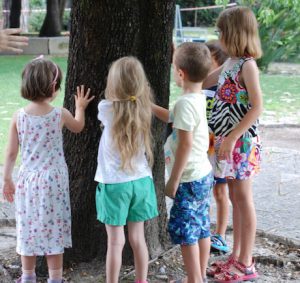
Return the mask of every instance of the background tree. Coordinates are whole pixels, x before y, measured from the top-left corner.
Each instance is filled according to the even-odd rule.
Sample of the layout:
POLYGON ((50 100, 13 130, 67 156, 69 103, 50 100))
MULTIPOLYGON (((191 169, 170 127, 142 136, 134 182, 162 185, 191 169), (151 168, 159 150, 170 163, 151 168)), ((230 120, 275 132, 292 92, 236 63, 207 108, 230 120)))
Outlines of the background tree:
POLYGON ((10 25, 9 23, 10 28, 19 28, 20 26, 21 7, 21 0, 12 0, 11 5, 10 11, 10 15, 9 19, 10 25))
MULTIPOLYGON (((141 0, 87 1, 78 0, 73 2, 71 18, 71 26, 69 56, 64 105, 74 113, 74 94, 77 85, 83 84, 91 88, 93 94, 97 97, 88 108, 86 114, 86 127, 82 134, 76 135, 64 131, 64 145, 70 176, 70 188, 72 211, 72 220, 73 248, 66 254, 66 258, 81 260, 88 260, 100 253, 103 257, 106 252, 106 235, 104 225, 99 224, 96 220, 95 201, 95 193, 96 183, 93 181, 97 163, 97 152, 101 131, 99 122, 97 118, 97 103, 104 98, 104 91, 106 84, 106 78, 110 64, 115 60, 126 55, 135 55, 142 61, 157 102, 167 108, 169 99, 169 84, 172 42, 172 38, 175 4, 174 0, 156 1, 141 0)), ((166 224, 167 218, 164 192, 164 166, 163 147, 165 126, 157 120, 153 121, 154 150, 155 162, 153 170, 157 193, 160 216, 146 224, 146 235, 150 256, 154 257, 166 249, 167 241, 166 224)))
POLYGON ((65 5, 66 4, 66 0, 47 0, 47 10, 45 19, 41 28, 39 36, 42 37, 49 37, 60 36, 62 28, 62 24, 65 5))

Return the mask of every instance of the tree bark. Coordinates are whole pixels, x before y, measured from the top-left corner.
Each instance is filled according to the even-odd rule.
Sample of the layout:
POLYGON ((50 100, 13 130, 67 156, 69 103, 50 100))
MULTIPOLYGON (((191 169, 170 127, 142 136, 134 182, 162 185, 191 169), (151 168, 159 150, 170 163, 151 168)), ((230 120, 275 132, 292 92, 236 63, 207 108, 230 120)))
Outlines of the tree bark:
POLYGON ((60 10, 60 0, 47 0, 47 10, 45 19, 41 28, 39 36, 42 37, 51 37, 60 36, 61 31, 60 10))
MULTIPOLYGON (((97 103, 104 98, 104 92, 108 70, 111 63, 122 56, 133 55, 139 58, 143 64, 150 83, 155 94, 156 102, 167 107, 169 99, 169 83, 172 46, 172 34, 175 4, 174 0, 161 1, 133 0, 114 0, 88 1, 74 0, 71 15, 71 26, 69 56, 64 106, 74 112, 74 94, 77 85, 83 84, 91 88, 93 94, 97 98, 91 103, 86 111, 86 125, 84 131, 77 135, 64 130, 64 148, 70 176, 70 190, 72 210, 72 224, 73 248, 66 253, 66 259, 82 261, 90 260, 98 254, 105 259, 106 247, 106 236, 105 227, 96 220, 95 199, 95 192, 96 184, 93 180, 97 164, 97 152, 101 133, 100 124, 97 118, 97 103)), ((155 162, 153 172, 157 195, 160 216, 146 224, 146 235, 150 256, 154 257, 163 251, 168 243, 166 228, 167 218, 165 199, 163 192, 164 182, 163 134, 165 130, 165 125, 155 119, 153 123, 154 149, 155 162)), ((124 251, 124 257, 131 254, 124 251)), ((124 260, 131 260, 129 256, 124 260)))
POLYGON ((11 6, 10 17, 10 28, 19 28, 20 26, 21 7, 21 0, 12 0, 11 6))

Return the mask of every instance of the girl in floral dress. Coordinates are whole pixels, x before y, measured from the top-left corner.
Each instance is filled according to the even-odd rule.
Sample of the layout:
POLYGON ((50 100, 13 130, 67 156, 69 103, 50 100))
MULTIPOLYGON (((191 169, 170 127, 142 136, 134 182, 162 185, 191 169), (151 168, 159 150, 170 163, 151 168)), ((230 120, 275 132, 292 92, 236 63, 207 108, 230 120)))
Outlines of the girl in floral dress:
POLYGON ((36 282, 35 268, 36 256, 46 256, 49 270, 49 283, 62 283, 62 268, 64 248, 71 248, 71 217, 69 193, 68 169, 64 158, 62 136, 62 127, 66 126, 70 131, 77 133, 84 129, 85 119, 85 109, 93 97, 89 98, 89 89, 84 95, 84 86, 77 87, 77 95, 75 99, 76 109, 74 118, 67 109, 54 107, 50 105, 57 95, 62 79, 61 71, 55 63, 41 58, 29 62, 22 73, 22 79, 21 96, 31 102, 27 106, 17 111, 12 118, 9 135, 9 140, 4 168, 3 194, 5 199, 10 202, 15 201, 17 240, 17 253, 21 255, 22 267, 22 275, 16 282, 21 283, 31 283, 36 282), (17 181, 15 185, 12 179, 12 172, 17 156, 19 147, 21 152, 21 164, 17 181))
POLYGON ((217 24, 219 39, 224 50, 230 57, 224 65, 210 74, 204 84, 205 89, 212 86, 218 81, 218 87, 210 120, 209 126, 215 136, 215 148, 217 155, 215 170, 215 177, 227 178, 229 193, 233 208, 233 223, 234 237, 233 250, 227 261, 214 263, 208 271, 208 275, 213 275, 216 282, 237 282, 251 280, 258 277, 252 257, 252 252, 255 239, 256 227, 256 217, 252 194, 252 177, 259 169, 261 145, 258 130, 258 118, 262 111, 262 95, 259 80, 259 73, 255 60, 261 56, 261 50, 256 19, 252 11, 245 7, 234 7, 223 11, 218 18, 217 24))

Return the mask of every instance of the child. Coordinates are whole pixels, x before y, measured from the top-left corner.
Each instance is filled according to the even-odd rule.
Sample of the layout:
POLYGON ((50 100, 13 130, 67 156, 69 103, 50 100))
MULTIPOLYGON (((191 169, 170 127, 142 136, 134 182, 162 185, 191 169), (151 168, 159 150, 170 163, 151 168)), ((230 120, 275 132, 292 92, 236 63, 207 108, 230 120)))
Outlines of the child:
POLYGON ((234 7, 223 11, 218 18, 217 25, 220 41, 223 48, 230 57, 223 66, 210 74, 204 84, 206 88, 215 85, 218 79, 218 88, 210 121, 209 126, 215 136, 215 149, 217 154, 215 177, 227 177, 229 193, 233 208, 233 220, 234 240, 232 254, 225 263, 217 262, 209 269, 209 274, 214 275, 217 282, 232 282, 252 280, 258 277, 252 257, 252 252, 255 239, 256 227, 256 217, 252 194, 252 177, 259 169, 261 145, 258 130, 258 118, 262 111, 262 95, 259 82, 259 74, 255 59, 261 56, 260 42, 258 33, 257 22, 253 13, 248 7, 234 7))
MULTIPOLYGON (((215 178, 215 184, 213 189, 214 197, 216 202, 217 210, 216 231, 211 237, 211 250, 225 253, 229 252, 229 248, 226 243, 225 238, 225 234, 227 226, 228 220, 229 208, 227 192, 226 187, 226 183, 227 183, 225 178, 215 178)), ((219 40, 211 40, 213 41, 205 42, 210 51, 212 59, 212 65, 210 71, 211 72, 219 67, 224 64, 228 57, 226 53, 222 49, 219 40)), ((204 91, 207 97, 206 99, 207 105, 206 109, 207 111, 207 118, 209 122, 211 115, 215 94, 217 89, 217 85, 215 85, 210 88, 204 91)), ((212 133, 210 134, 209 157, 213 159, 215 157, 214 146, 214 137, 212 133)))
MULTIPOLYGON (((206 98, 202 91, 202 83, 209 71, 211 64, 211 58, 209 50, 204 44, 194 43, 183 43, 176 50, 174 56, 174 76, 176 84, 182 88, 183 94, 177 101, 172 112, 153 104, 153 110, 156 116, 167 123, 170 119, 173 124, 173 132, 168 138, 165 147, 166 164, 170 177, 166 186, 166 195, 175 199, 170 214, 168 228, 173 244, 180 244, 187 275, 187 282, 192 283, 206 282, 206 270, 210 248, 210 228, 209 213, 210 197, 213 181, 210 164, 207 155, 209 141, 208 136, 208 129, 206 117, 206 98)), ((186 282, 181 279, 174 282, 186 282)))
POLYGON ((11 203, 15 199, 17 235, 17 253, 21 254, 22 268, 22 276, 16 282, 21 283, 32 283, 36 282, 35 268, 36 256, 46 256, 49 270, 49 278, 48 283, 62 283, 62 268, 64 248, 71 247, 71 222, 68 180, 68 170, 64 158, 62 138, 62 127, 66 126, 70 131, 78 133, 84 128, 85 120, 84 110, 93 97, 89 98, 89 90, 84 95, 84 86, 78 87, 75 99, 76 108, 75 119, 68 110, 51 106, 50 104, 56 97, 62 81, 62 74, 60 69, 54 62, 39 58, 27 64, 22 74, 22 82, 21 93, 22 97, 30 101, 28 105, 15 113, 12 119, 9 136, 9 140, 4 168, 4 179, 3 190, 4 198, 11 203), (12 172, 18 152, 20 146, 22 164, 20 168, 16 187, 12 179, 12 172))
POLYGON ((124 225, 128 225, 129 242, 133 250, 137 283, 146 283, 148 270, 148 252, 144 235, 144 222, 158 215, 155 189, 153 184, 151 168, 153 158, 151 140, 151 122, 152 118, 151 107, 152 96, 146 76, 141 63, 135 57, 123 57, 113 63, 109 71, 105 93, 105 99, 100 102, 98 108, 99 112, 98 118, 105 127, 100 141, 98 155, 98 164, 95 179, 99 183, 96 192, 97 219, 105 224, 108 237, 108 245, 106 261, 106 283, 117 283, 121 266, 122 256, 122 250, 125 242, 124 225))

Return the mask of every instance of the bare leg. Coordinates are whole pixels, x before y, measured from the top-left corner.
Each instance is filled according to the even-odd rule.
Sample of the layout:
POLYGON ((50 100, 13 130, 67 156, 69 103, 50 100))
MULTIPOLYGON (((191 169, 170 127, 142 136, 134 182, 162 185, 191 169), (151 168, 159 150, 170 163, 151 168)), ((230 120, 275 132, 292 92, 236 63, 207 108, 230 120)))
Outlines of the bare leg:
POLYGON ((107 242, 108 248, 107 246, 106 267, 106 282, 109 283, 118 283, 119 275, 122 262, 122 252, 125 242, 124 230, 124 226, 116 226, 106 225, 106 229, 108 237, 107 242))
POLYGON ((47 260, 48 268, 49 272, 49 276, 50 280, 62 280, 63 266, 63 254, 58 254, 56 255, 50 255, 46 256, 47 260))
POLYGON ((228 198, 226 188, 227 184, 225 183, 220 183, 215 185, 213 190, 215 201, 216 199, 217 214, 216 229, 216 233, 220 235, 224 238, 225 238, 225 234, 227 227, 228 224, 229 206, 228 198))
POLYGON ((25 278, 31 277, 35 277, 35 270, 36 260, 36 256, 21 256, 22 268, 22 277, 25 278))
POLYGON ((235 192, 237 189, 233 180, 228 180, 229 192, 229 196, 232 204, 233 210, 232 215, 233 213, 233 244, 232 255, 236 258, 238 258, 240 254, 241 234, 240 220, 239 209, 235 196, 235 192))
POLYGON ((256 233, 256 214, 253 200, 252 191, 252 179, 245 180, 234 180, 236 188, 235 193, 235 199, 238 204, 241 230, 240 231, 241 238, 240 242, 241 244, 240 246, 241 248, 239 256, 239 261, 247 266, 250 266, 252 262, 252 252, 254 245, 256 233))
POLYGON ((133 250, 134 257, 134 261, 136 273, 136 280, 139 281, 144 282, 147 280, 148 266, 149 255, 148 254, 148 249, 145 241, 144 232, 144 222, 128 222, 128 231, 129 241, 131 246, 133 250))
POLYGON ((188 278, 187 283, 197 283, 202 282, 202 279, 200 265, 200 258, 199 247, 198 243, 193 245, 181 245, 181 249, 184 263, 188 278))
POLYGON ((200 253, 200 265, 202 278, 206 278, 206 271, 210 254, 210 237, 202 239, 201 238, 198 242, 200 253))

